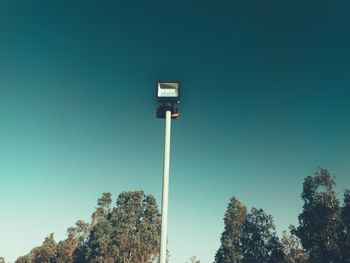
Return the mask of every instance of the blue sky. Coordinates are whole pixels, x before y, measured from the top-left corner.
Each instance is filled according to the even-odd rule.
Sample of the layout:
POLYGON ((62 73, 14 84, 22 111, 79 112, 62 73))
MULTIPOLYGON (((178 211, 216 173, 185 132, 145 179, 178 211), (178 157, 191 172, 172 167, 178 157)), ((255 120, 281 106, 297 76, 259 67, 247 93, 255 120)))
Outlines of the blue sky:
POLYGON ((314 173, 319 166, 329 169, 336 177, 338 197, 342 198, 342 190, 350 187, 350 125, 349 120, 350 70, 349 4, 344 1, 254 1, 129 1, 13 1, 3 0, 0 4, 0 204, 1 211, 0 237, 0 254, 12 261, 43 241, 44 237, 54 231, 57 240, 65 238, 65 230, 79 219, 88 220, 102 192, 112 192, 115 199, 121 191, 142 189, 156 197, 160 206, 164 133, 164 121, 155 118, 155 83, 156 79, 178 79, 182 85, 181 118, 172 124, 169 223, 169 248, 172 262, 184 262, 195 253, 204 263, 213 261, 223 227, 223 217, 230 197, 234 195, 249 207, 256 206, 273 215, 279 234, 291 224, 297 224, 297 216, 303 206, 300 197, 304 177, 314 173))

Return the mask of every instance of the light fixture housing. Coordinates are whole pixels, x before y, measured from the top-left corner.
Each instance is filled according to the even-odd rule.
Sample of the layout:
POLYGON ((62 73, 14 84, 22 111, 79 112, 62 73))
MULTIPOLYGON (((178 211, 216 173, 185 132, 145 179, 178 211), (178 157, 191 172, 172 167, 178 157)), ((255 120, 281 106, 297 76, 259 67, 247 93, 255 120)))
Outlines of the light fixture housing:
POLYGON ((180 101, 180 85, 179 81, 157 81, 156 96, 156 98, 159 103, 159 107, 157 108, 157 112, 156 114, 157 118, 165 118, 165 114, 167 110, 171 112, 171 119, 175 119, 179 118, 180 114, 177 108, 177 105, 180 101))
POLYGON ((179 81, 157 81, 157 84, 156 97, 159 102, 179 102, 180 100, 180 88, 179 81))

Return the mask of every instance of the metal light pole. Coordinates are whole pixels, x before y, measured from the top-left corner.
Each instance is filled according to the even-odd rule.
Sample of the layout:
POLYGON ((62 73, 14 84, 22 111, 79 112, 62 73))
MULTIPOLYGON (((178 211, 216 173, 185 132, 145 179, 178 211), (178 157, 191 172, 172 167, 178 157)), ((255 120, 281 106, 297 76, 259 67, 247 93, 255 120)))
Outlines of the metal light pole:
POLYGON ((179 93, 179 82, 160 82, 160 80, 157 84, 157 100, 161 103, 157 111, 157 118, 165 118, 165 138, 164 151, 163 174, 162 197, 162 207, 161 214, 162 218, 161 223, 161 233, 160 256, 160 263, 166 263, 167 253, 167 235, 168 213, 169 180, 170 156, 170 146, 171 124, 171 118, 179 118, 179 113, 177 110, 176 105, 179 101, 180 98, 179 93))
POLYGON ((165 139, 164 152, 163 175, 162 200, 162 208, 161 213, 162 217, 161 228, 161 240, 160 263, 166 263, 167 241, 167 232, 168 210, 168 205, 169 183, 169 179, 170 157, 170 146, 171 124, 171 111, 167 110, 165 118, 165 139))

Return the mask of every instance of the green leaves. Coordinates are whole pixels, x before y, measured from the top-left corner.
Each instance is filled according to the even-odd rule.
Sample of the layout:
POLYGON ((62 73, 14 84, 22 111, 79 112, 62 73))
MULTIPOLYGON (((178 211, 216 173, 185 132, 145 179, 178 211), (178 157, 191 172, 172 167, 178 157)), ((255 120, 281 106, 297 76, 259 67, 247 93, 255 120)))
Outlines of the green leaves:
POLYGON ((341 237, 341 248, 343 255, 343 261, 346 262, 350 262, 350 190, 346 190, 344 194, 344 204, 342 208, 341 209, 341 213, 342 225, 343 229, 341 237))
MULTIPOLYGON (((272 216, 267 214, 262 209, 252 208, 249 212, 246 206, 235 197, 231 198, 226 211, 224 219, 225 227, 220 239, 221 244, 215 255, 215 263, 341 263, 350 262, 350 190, 345 190, 342 208, 334 190, 335 184, 335 178, 325 169, 320 168, 314 175, 305 178, 301 197, 304 202, 303 209, 299 217, 299 226, 290 228, 290 234, 284 232, 281 242, 277 236, 272 216)), ((75 225, 67 229, 68 237, 57 244, 52 233, 47 237, 41 246, 32 249, 30 253, 17 259, 16 263, 130 263, 149 263, 157 261, 159 257, 161 219, 155 198, 140 191, 122 192, 118 197, 114 207, 112 207, 112 197, 110 193, 103 193, 97 202, 96 211, 92 214, 90 224, 79 219, 75 225)), ((196 258, 192 257, 191 262, 200 262, 196 258)))
POLYGON ((111 196, 105 192, 99 200, 97 209, 93 216, 94 225, 86 242, 77 249, 81 251, 80 256, 86 258, 88 262, 117 262, 119 263, 138 262, 142 263, 151 262, 158 257, 160 241, 160 227, 161 221, 156 202, 154 197, 149 195, 145 195, 143 191, 135 191, 133 192, 124 192, 120 194, 117 200, 116 205, 113 209, 110 208, 111 196))
POLYGON ((224 219, 225 227, 224 231, 221 236, 221 245, 215 256, 215 263, 235 263, 242 262, 243 256, 242 237, 243 239, 243 230, 247 215, 247 208, 235 197, 231 197, 224 219))
POLYGON ((303 187, 302 199, 304 200, 303 212, 299 216, 299 226, 297 229, 296 234, 301 240, 303 246, 309 254, 311 263, 315 262, 319 263, 340 262, 342 257, 340 247, 341 223, 339 202, 335 195, 334 189, 335 183, 334 177, 325 169, 320 168, 318 172, 316 172, 315 176, 306 178, 303 187))
POLYGON ((81 220, 77 220, 76 225, 67 229, 68 238, 56 244, 52 233, 47 237, 41 246, 35 248, 27 255, 17 259, 16 263, 91 263, 148 263, 152 262, 158 258, 160 242, 161 219, 155 198, 150 195, 145 195, 143 191, 135 191, 133 192, 124 192, 119 195, 115 207, 111 208, 112 199, 110 193, 105 193, 98 199, 96 211, 92 215, 91 223, 87 223, 81 220))
POLYGON ((31 251, 28 255, 20 257, 16 260, 16 263, 56 263, 57 261, 57 243, 55 242, 53 233, 52 233, 47 237, 46 237, 42 245, 31 250, 31 251))
POLYGON ((307 253, 303 248, 301 244, 300 240, 295 234, 295 228, 294 226, 290 226, 290 234, 289 234, 285 231, 283 232, 283 236, 281 240, 282 248, 284 256, 284 262, 287 263, 308 263, 309 261, 309 257, 307 253))
POLYGON ((281 245, 275 231, 275 227, 273 223, 272 216, 268 215, 261 209, 252 208, 249 214, 247 213, 247 209, 239 200, 232 196, 224 217, 225 229, 221 237, 221 245, 215 256, 215 263, 248 263, 252 262, 261 263, 266 263, 281 262, 283 257, 281 245))

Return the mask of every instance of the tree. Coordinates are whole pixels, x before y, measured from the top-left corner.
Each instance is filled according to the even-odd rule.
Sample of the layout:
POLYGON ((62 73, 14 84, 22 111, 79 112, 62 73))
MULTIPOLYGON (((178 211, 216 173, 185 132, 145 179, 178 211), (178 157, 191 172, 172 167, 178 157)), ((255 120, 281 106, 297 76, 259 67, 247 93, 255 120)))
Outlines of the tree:
POLYGON ((286 231, 283 231, 283 236, 281 240, 282 248, 284 256, 284 262, 287 263, 307 263, 309 262, 309 258, 307 252, 303 249, 299 238, 294 234, 295 230, 295 226, 290 226, 290 231, 289 235, 286 231))
POLYGON ((24 256, 19 257, 15 262, 18 263, 56 263, 57 261, 57 245, 54 239, 54 236, 52 232, 50 235, 46 237, 42 245, 37 247, 36 247, 30 251, 30 253, 24 256))
POLYGON ((5 263, 5 261, 4 257, 0 257, 0 263, 5 263))
POLYGON ((69 237, 68 238, 64 240, 59 242, 57 246, 57 263, 72 263, 73 261, 73 253, 76 248, 78 243, 76 240, 69 237))
POLYGON ((79 246, 83 246, 87 240, 90 232, 90 224, 85 222, 82 220, 78 220, 73 227, 69 227, 67 230, 68 238, 62 242, 61 241, 58 245, 58 250, 59 258, 65 262, 74 262, 76 257, 77 250, 79 246))
POLYGON ((18 258, 15 262, 16 263, 31 263, 33 262, 30 255, 24 255, 26 256, 22 256, 18 258))
POLYGON ((103 193, 101 198, 99 198, 97 203, 98 205, 95 212, 92 215, 92 219, 91 228, 97 224, 100 221, 107 218, 110 214, 111 210, 111 204, 112 202, 111 193, 104 192, 106 193, 103 193))
POLYGON ((341 244, 343 256, 343 261, 346 262, 350 262, 350 190, 346 190, 344 194, 344 203, 342 208, 341 209, 341 216, 343 227, 343 229, 341 237, 341 244))
POLYGON ((87 223, 81 220, 76 221, 75 226, 68 228, 68 238, 56 244, 53 234, 46 237, 42 245, 31 250, 30 253, 17 259, 15 263, 84 263, 88 262, 93 263, 148 263, 156 261, 159 256, 161 220, 156 201, 154 197, 150 195, 145 195, 143 191, 136 191, 134 192, 124 192, 119 195, 115 209, 111 207, 112 198, 110 193, 103 193, 101 198, 98 199, 96 211, 92 215, 91 223, 87 223))
POLYGON ((225 228, 221 236, 221 245, 216 254, 215 259, 215 263, 237 263, 242 262, 243 257, 242 244, 241 242, 243 234, 243 227, 246 221, 247 213, 247 208, 235 197, 231 197, 224 219, 225 228))
POLYGON ((275 227, 273 223, 272 216, 268 215, 261 209, 252 208, 249 214, 247 213, 247 209, 239 200, 234 197, 231 197, 224 219, 226 225, 221 237, 221 245, 215 256, 215 263, 249 263, 253 262, 258 263, 266 263, 281 262, 283 258, 282 247, 276 234, 275 227))
POLYGON ((276 234, 275 227, 273 223, 272 215, 267 215, 262 209, 258 209, 253 207, 247 217, 247 219, 244 225, 243 232, 242 244, 243 252, 244 257, 242 261, 244 263, 249 263, 253 262, 258 263, 280 263, 283 258, 282 248, 278 238, 276 234))
POLYGON ((95 226, 92 230, 90 234, 89 239, 84 249, 90 253, 86 257, 89 262, 105 262, 107 263, 115 261, 113 260, 119 258, 119 249, 117 245, 113 241, 113 227, 110 221, 106 219, 101 221, 97 224, 95 226))
POLYGON ((161 221, 156 202, 154 197, 150 195, 145 195, 143 191, 137 191, 133 192, 124 192, 120 194, 117 200, 116 208, 110 209, 111 197, 105 193, 99 200, 97 209, 93 216, 93 222, 95 220, 95 224, 92 228, 86 242, 81 243, 75 253, 76 257, 75 262, 84 262, 84 258, 88 262, 102 262, 107 263, 111 262, 124 263, 130 263, 134 262, 143 263, 152 262, 157 258, 159 253, 161 221))
POLYGON ((87 239, 89 235, 90 231, 90 226, 89 224, 82 220, 78 220, 75 224, 75 226, 73 227, 68 228, 67 232, 68 234, 68 238, 74 239, 75 240, 79 243, 84 243, 87 239))
POLYGON ((88 224, 81 220, 78 220, 75 225, 74 227, 69 227, 67 230, 68 237, 64 240, 59 242, 57 245, 57 263, 72 263, 74 260, 73 256, 75 251, 79 244, 85 241, 88 235, 89 231, 88 224))
POLYGON ((52 233, 47 237, 46 237, 42 245, 42 246, 33 249, 30 253, 32 255, 32 259, 33 263, 55 263, 56 261, 57 249, 57 245, 54 239, 54 234, 52 233))
POLYGON ((299 216, 299 226, 295 232, 300 239, 303 246, 309 254, 311 263, 330 263, 341 262, 340 238, 341 228, 341 223, 339 202, 336 197, 334 190, 335 182, 334 177, 325 169, 320 168, 313 177, 309 175, 305 180, 303 186, 303 191, 301 196, 304 203, 302 212, 299 216))

